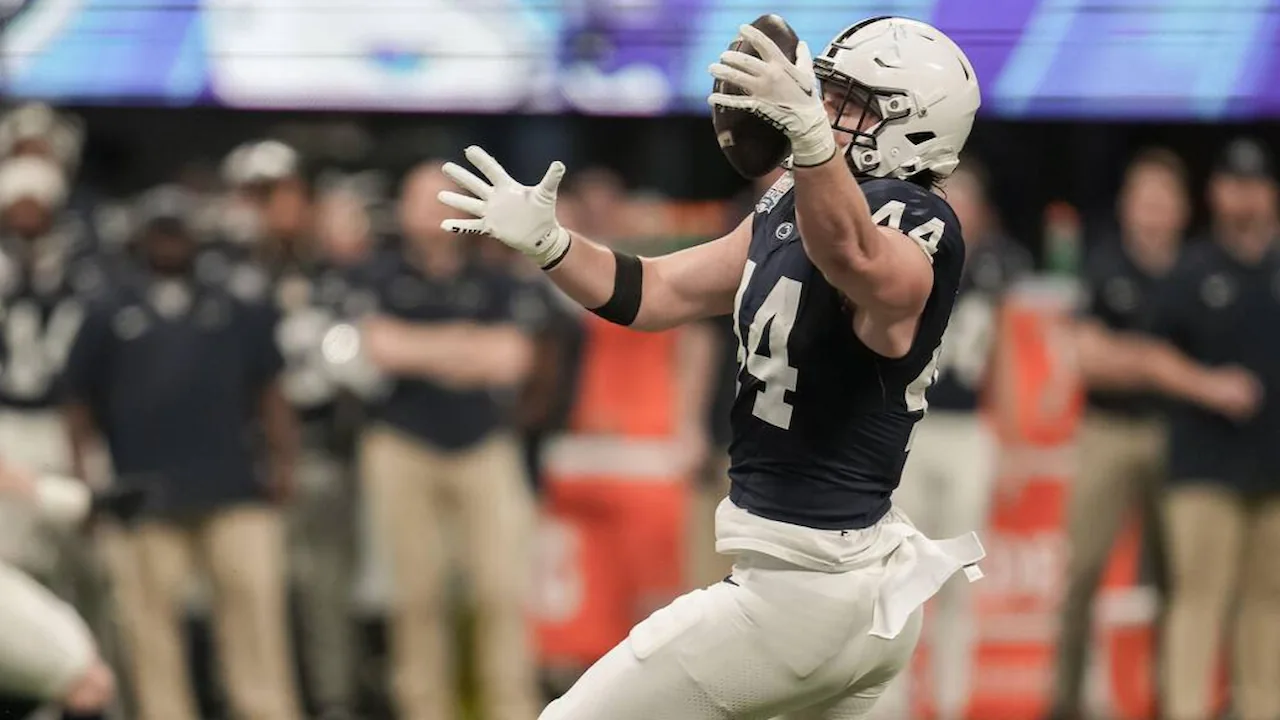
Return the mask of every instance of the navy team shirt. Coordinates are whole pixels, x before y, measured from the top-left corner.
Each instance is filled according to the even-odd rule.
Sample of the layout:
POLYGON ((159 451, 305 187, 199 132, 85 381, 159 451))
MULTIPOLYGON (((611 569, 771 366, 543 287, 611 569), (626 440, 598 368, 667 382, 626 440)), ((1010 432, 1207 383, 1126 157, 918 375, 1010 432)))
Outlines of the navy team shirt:
POLYGON ((810 261, 799 238, 791 176, 786 174, 757 204, 746 266, 736 299, 734 318, 739 340, 739 390, 731 412, 731 500, 742 509, 769 519, 821 529, 853 529, 871 526, 888 511, 908 453, 913 427, 927 409, 926 392, 936 379, 940 346, 959 286, 966 253, 958 220, 943 198, 911 183, 890 179, 870 179, 859 182, 877 223, 899 229, 917 242, 933 261, 933 289, 920 319, 916 338, 906 356, 892 360, 869 349, 854 335, 850 304, 810 261))
POLYGON ((62 390, 61 374, 71 346, 83 320, 84 303, 108 291, 109 275, 104 263, 84 252, 83 241, 77 234, 78 226, 64 223, 50 235, 33 242, 11 237, 0 239, 0 407, 35 410, 54 409, 61 400, 62 390))
POLYGON ((206 512, 232 503, 265 499, 257 420, 261 393, 278 375, 284 364, 259 307, 251 306, 222 289, 193 282, 162 282, 138 276, 123 284, 105 300, 92 304, 70 354, 66 375, 71 398, 87 404, 109 447, 117 476, 154 483, 158 490, 150 509, 164 515, 206 512))
MULTIPOLYGON (((415 323, 472 322, 482 324, 515 324, 523 328, 542 318, 525 317, 525 312, 534 312, 521 303, 520 285, 507 274, 476 262, 467 263, 457 275, 451 278, 429 277, 405 260, 401 252, 384 259, 385 269, 377 274, 378 306, 384 314, 415 323)), ((432 446, 449 451, 467 449, 507 423, 509 408, 514 399, 508 394, 487 389, 462 389, 450 388, 422 378, 398 377, 389 395, 373 412, 376 418, 432 446)), ((535 312, 541 313, 545 307, 538 305, 535 312)))
POLYGON ((982 242, 966 248, 967 256, 955 306, 944 338, 937 383, 929 390, 929 406, 931 410, 970 413, 978 410, 979 393, 986 378, 997 331, 1000 307, 1010 286, 1033 268, 1033 262, 1029 251, 1002 235, 994 234, 984 238, 982 242))
POLYGON ((1154 317, 1154 329, 1193 359, 1210 366, 1233 364, 1249 369, 1260 379, 1265 389, 1264 406, 1252 420, 1239 424, 1197 407, 1179 404, 1171 411, 1171 474, 1175 481, 1203 481, 1224 483, 1244 492, 1274 492, 1280 490, 1280 262, 1280 249, 1274 249, 1257 265, 1244 265, 1215 242, 1202 242, 1188 248, 1158 296, 1154 317))
MULTIPOLYGON (((1086 292, 1085 306, 1082 314, 1095 320, 1107 328, 1116 331, 1147 333, 1151 331, 1163 277, 1147 273, 1134 262, 1118 238, 1111 238, 1091 249, 1085 264, 1083 275, 1086 292)), ((1096 410, 1136 418, 1151 417, 1165 409, 1165 401, 1156 393, 1119 390, 1091 390, 1087 397, 1089 407, 1096 410)))

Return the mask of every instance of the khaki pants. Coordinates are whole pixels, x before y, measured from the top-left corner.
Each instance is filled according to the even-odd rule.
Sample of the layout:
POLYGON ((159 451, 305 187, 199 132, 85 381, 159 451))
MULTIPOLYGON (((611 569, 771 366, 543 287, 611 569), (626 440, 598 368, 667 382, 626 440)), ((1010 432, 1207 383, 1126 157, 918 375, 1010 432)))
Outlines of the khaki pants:
POLYGON ((539 707, 526 606, 531 560, 533 504, 515 441, 500 435, 460 452, 442 452, 384 425, 367 430, 362 442, 361 473, 382 545, 390 554, 392 574, 390 637, 394 694, 401 720, 451 720, 460 716, 449 642, 453 635, 447 603, 447 570, 450 547, 460 540, 465 551, 461 558, 469 579, 476 611, 478 672, 487 718, 494 720, 533 720, 539 707))
POLYGON ((1280 717, 1280 561, 1280 496, 1250 501, 1227 488, 1206 485, 1182 485, 1170 491, 1164 505, 1171 569, 1171 591, 1163 644, 1163 710, 1169 720, 1200 720, 1211 716, 1221 636, 1229 611, 1236 610, 1233 645, 1234 705, 1240 720, 1274 720, 1280 717))
POLYGON ((1141 511, 1145 541, 1160 548, 1160 515, 1157 508, 1166 470, 1167 432, 1163 423, 1155 420, 1137 420, 1114 415, 1092 414, 1086 418, 1079 440, 1079 467, 1070 489, 1067 513, 1069 553, 1065 599, 1063 603, 1057 656, 1054 709, 1065 718, 1079 715, 1088 650, 1092 640, 1093 605, 1102 574, 1125 519, 1135 510, 1141 511))
POLYGON ((290 550, 290 568, 298 590, 299 612, 303 637, 299 638, 307 681, 312 697, 319 708, 353 708, 355 703, 355 679, 356 647, 351 601, 355 571, 355 501, 349 464, 323 450, 310 448, 303 450, 298 470, 298 495, 289 512, 290 550))
POLYGON ((285 596, 284 529, 277 511, 263 506, 239 506, 216 512, 203 520, 186 523, 145 520, 124 537, 116 558, 117 586, 124 629, 136 687, 138 720, 197 720, 182 632, 183 603, 193 565, 200 563, 208 572, 214 592, 214 620, 221 670, 231 709, 238 720, 296 720, 300 718, 290 654, 285 596))

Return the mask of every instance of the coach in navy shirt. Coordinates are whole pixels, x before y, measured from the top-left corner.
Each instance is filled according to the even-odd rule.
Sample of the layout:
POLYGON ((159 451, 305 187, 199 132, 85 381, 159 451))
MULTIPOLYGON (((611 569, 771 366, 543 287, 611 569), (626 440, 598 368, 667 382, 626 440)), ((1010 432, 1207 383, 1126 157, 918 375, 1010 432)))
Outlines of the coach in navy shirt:
POLYGON ((453 627, 446 612, 448 544, 442 531, 453 530, 461 539, 478 620, 477 653, 487 718, 533 720, 539 711, 525 609, 533 506, 518 447, 507 421, 514 390, 527 374, 533 356, 532 332, 521 325, 526 315, 512 279, 468 258, 465 240, 439 229, 446 209, 435 200, 438 192, 448 186, 437 163, 417 167, 406 180, 400 202, 402 246, 376 273, 381 314, 363 325, 364 346, 370 359, 396 381, 390 395, 374 409, 376 420, 362 440, 361 473, 377 531, 382 533, 394 577, 390 627, 395 701, 401 718, 459 718, 447 651, 453 627))
POLYGON ((283 530, 274 502, 287 495, 294 460, 295 430, 291 411, 277 384, 283 362, 272 337, 272 317, 268 307, 249 305, 220 288, 199 283, 192 272, 195 241, 188 229, 189 200, 176 189, 164 188, 147 195, 139 205, 143 220, 137 243, 140 266, 103 301, 91 306, 68 360, 67 384, 73 399, 68 411, 74 446, 81 457, 97 438, 106 442, 118 479, 149 484, 155 491, 145 520, 129 535, 130 561, 119 577, 132 650, 139 716, 144 720, 196 720, 178 621, 188 574, 197 560, 207 569, 219 600, 215 618, 228 697, 236 716, 296 719, 298 715, 285 629, 283 530))
POLYGON ((1234 704, 1239 716, 1247 718, 1280 718, 1280 686, 1275 676, 1280 647, 1280 573, 1280 439, 1280 262, 1277 184, 1269 150, 1253 140, 1237 140, 1225 148, 1208 186, 1213 218, 1210 239, 1189 248, 1168 281, 1156 312, 1155 329, 1188 355, 1211 366, 1240 366, 1255 374, 1263 389, 1263 405, 1250 420, 1234 422, 1192 406, 1175 406, 1171 419, 1170 488, 1163 507, 1167 524, 1171 575, 1170 601, 1163 643, 1163 714, 1171 719, 1212 716, 1214 670, 1229 610, 1235 609, 1233 642, 1234 704))

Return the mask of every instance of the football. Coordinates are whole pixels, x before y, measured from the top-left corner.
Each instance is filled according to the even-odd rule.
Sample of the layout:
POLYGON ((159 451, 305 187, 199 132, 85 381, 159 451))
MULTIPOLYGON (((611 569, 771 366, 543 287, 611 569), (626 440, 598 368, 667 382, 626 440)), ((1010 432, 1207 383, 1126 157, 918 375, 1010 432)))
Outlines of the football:
MULTIPOLYGON (((731 166, 744 177, 752 179, 765 175, 781 164, 790 152, 790 142, 783 132, 749 111, 718 107, 713 108, 713 126, 719 146, 731 166)), ((773 40, 787 57, 794 63, 799 39, 795 32, 783 18, 775 14, 765 14, 750 23, 773 40)), ((713 86, 713 92, 737 95, 745 93, 736 86, 717 79, 713 86)), ((730 50, 740 50, 759 58, 760 52, 739 36, 729 47, 730 50)))

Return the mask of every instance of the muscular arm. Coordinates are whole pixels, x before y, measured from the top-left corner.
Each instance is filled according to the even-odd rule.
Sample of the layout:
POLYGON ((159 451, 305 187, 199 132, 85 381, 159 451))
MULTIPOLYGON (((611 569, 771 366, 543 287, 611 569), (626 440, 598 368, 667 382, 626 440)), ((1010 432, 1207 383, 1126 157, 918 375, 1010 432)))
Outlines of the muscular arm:
MULTIPOLYGON (((751 234, 752 216, 748 216, 729 234, 716 240, 667 255, 643 260, 643 292, 639 313, 632 327, 641 330, 664 330, 693 320, 732 313, 734 297, 742 276, 751 234)), ((563 260, 547 274, 566 294, 587 308, 598 308, 608 301, 614 290, 615 259, 612 251, 574 232, 571 247, 563 260)))
POLYGON ((482 325, 470 322, 412 323, 386 318, 378 318, 368 322, 363 329, 371 359, 381 369, 391 374, 425 377, 456 388, 515 386, 527 376, 534 358, 533 341, 514 325, 482 325))
POLYGON ((875 224, 866 198, 844 162, 838 158, 815 167, 799 167, 794 170, 797 220, 806 252, 810 259, 832 285, 844 293, 858 309, 856 329, 860 337, 883 355, 899 356, 909 348, 917 318, 922 311, 932 289, 932 268, 928 258, 916 243, 899 231, 875 224))

